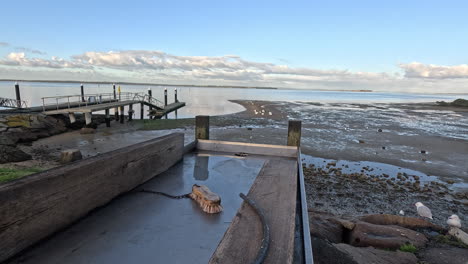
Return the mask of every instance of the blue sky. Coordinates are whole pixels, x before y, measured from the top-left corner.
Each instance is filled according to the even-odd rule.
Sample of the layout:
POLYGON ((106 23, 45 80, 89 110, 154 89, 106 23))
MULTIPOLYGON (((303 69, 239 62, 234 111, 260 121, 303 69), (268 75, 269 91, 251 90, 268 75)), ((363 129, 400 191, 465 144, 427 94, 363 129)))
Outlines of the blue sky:
MULTIPOLYGON (((0 58, 6 58, 10 53, 24 52, 27 59, 36 58, 47 60, 54 55, 69 61, 74 56, 89 52, 130 51, 135 50, 158 51, 177 56, 196 56, 219 57, 227 55, 235 55, 249 62, 270 63, 276 65, 286 65, 292 69, 304 68, 325 71, 335 70, 353 73, 383 73, 393 76, 397 74, 413 78, 430 76, 432 82, 437 79, 464 84, 468 54, 468 1, 409 1, 164 1, 6 1, 2 3, 0 26, 0 58), (400 64, 409 64, 414 62, 420 64, 410 67, 410 73, 400 64), (31 54, 30 50, 39 50, 47 54, 31 54), (446 68, 431 68, 427 65, 446 68)), ((44 72, 53 77, 55 70, 57 78, 73 68, 61 69, 34 65, 23 58, 23 62, 13 63, 3 60, 0 76, 13 75, 17 78, 31 71, 44 72)), ((101 64, 87 70, 107 76, 118 71, 129 71, 129 79, 139 78, 134 69, 124 69, 119 66, 101 64)), ((223 78, 218 76, 212 80, 223 84, 223 78)), ((175 69, 172 73, 185 74, 179 69, 175 69)), ((187 80, 197 81, 192 73, 187 80)), ((270 75, 268 83, 274 82, 270 75)), ((278 80, 278 86, 285 84, 278 80)))

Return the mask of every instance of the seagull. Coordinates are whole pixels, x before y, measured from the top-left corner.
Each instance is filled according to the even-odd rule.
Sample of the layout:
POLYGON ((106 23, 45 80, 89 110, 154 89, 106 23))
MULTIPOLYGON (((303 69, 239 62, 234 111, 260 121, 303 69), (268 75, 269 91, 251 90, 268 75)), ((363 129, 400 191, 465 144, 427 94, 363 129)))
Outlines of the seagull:
POLYGON ((448 218, 447 223, 450 227, 454 227, 461 228, 461 223, 460 219, 457 215, 453 214, 455 215, 452 215, 448 218))
POLYGON ((403 210, 401 210, 400 209, 399 214, 404 216, 405 214, 403 210))
POLYGON ((420 216, 428 218, 432 220, 432 214, 429 208, 424 205, 420 202, 418 202, 414 205, 417 207, 417 211, 420 216))

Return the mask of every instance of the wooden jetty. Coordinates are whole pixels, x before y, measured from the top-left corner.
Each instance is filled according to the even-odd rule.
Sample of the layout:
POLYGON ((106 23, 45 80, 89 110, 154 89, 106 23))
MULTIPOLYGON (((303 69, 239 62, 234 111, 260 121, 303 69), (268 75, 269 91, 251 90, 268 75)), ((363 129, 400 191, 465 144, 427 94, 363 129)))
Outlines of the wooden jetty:
POLYGON ((148 94, 138 93, 120 92, 120 86, 117 93, 115 83, 113 86, 113 93, 85 94, 83 84, 80 85, 81 94, 77 95, 68 95, 60 96, 42 97, 42 106, 27 107, 27 103, 21 100, 20 89, 18 83, 15 83, 16 100, 7 98, 0 98, 0 107, 9 108, 0 111, 5 113, 12 112, 41 112, 48 115, 68 114, 71 123, 76 122, 75 113, 84 113, 87 126, 92 122, 92 112, 105 111, 107 127, 110 127, 110 109, 114 109, 115 116, 115 120, 123 123, 124 118, 118 118, 125 115, 125 107, 128 107, 128 118, 131 122, 134 112, 133 105, 140 104, 140 119, 144 119, 144 106, 149 106, 149 111, 148 116, 155 118, 161 118, 185 106, 185 102, 179 102, 177 95, 177 88, 174 89, 174 103, 168 104, 168 97, 167 88, 164 89, 164 102, 160 101, 153 97, 151 89, 148 89, 148 94))
MULTIPOLYGON (((105 111, 106 117, 106 122, 107 126, 110 126, 110 109, 120 110, 120 115, 124 115, 124 107, 128 106, 128 113, 129 121, 131 120, 135 111, 133 109, 133 105, 140 104, 141 118, 144 118, 144 105, 148 106, 151 109, 149 115, 158 118, 160 118, 186 105, 185 102, 181 102, 177 101, 171 104, 167 104, 167 96, 164 104, 150 95, 146 95, 138 93, 119 93, 118 97, 114 94, 109 93, 107 94, 90 94, 63 96, 51 97, 43 97, 42 113, 47 115, 68 114, 71 122, 74 123, 76 119, 75 117, 75 113, 83 113, 85 116, 86 124, 90 124, 92 121, 92 112, 105 111), (55 103, 47 104, 46 101, 55 101, 55 103), (59 103, 62 101, 68 101, 65 103, 59 103)), ((120 118, 121 123, 123 123, 124 118, 120 118)))
POLYGON ((0 186, 0 239, 2 246, 0 253, 0 262, 11 263, 123 263, 255 263, 296 263, 313 264, 304 180, 301 163, 300 142, 301 122, 289 121, 287 146, 209 140, 209 116, 197 116, 196 121, 196 141, 184 145, 184 134, 175 133, 71 163, 66 165, 18 179, 0 186), (174 194, 187 193, 193 184, 205 185, 221 196, 223 209, 222 213, 211 215, 204 213, 195 202, 188 199, 174 199, 140 192, 141 189, 159 191, 174 194), (239 193, 247 194, 244 201, 239 197, 239 193))

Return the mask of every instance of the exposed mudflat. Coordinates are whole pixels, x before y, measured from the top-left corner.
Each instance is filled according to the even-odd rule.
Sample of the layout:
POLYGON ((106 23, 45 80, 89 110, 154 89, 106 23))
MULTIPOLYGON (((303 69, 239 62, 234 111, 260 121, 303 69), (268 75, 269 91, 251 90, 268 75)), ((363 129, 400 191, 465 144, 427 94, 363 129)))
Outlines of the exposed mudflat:
MULTIPOLYGON (((468 221, 468 111, 464 109, 437 106, 432 104, 326 104, 303 102, 235 101, 247 110, 234 114, 211 117, 210 139, 272 144, 286 144, 288 118, 302 120, 302 153, 307 155, 304 159, 310 208, 322 209, 337 214, 385 213, 395 214, 402 210, 409 215, 414 215, 414 202, 421 201, 432 209, 436 223, 444 225, 446 217, 453 213, 468 221), (338 174, 331 168, 342 168, 338 174), (325 170, 317 175, 318 167, 325 170), (336 161, 336 166, 325 166, 336 161)), ((81 135, 78 131, 70 132, 36 141, 30 146, 20 146, 23 150, 33 155, 34 161, 2 166, 28 166, 32 163, 49 167, 58 165, 57 160, 61 150, 79 147, 85 158, 176 131, 185 133, 187 143, 194 139, 194 119, 175 120, 148 120, 122 124, 113 121, 111 129, 101 125, 95 134, 81 135)))

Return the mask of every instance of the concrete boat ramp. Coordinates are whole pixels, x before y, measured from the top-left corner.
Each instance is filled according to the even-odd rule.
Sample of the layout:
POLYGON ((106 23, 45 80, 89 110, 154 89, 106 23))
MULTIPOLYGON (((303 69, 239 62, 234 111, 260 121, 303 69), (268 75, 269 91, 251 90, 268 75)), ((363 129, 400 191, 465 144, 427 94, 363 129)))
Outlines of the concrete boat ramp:
MULTIPOLYGON (((9 249, 0 253, 0 259, 8 263, 233 263, 250 263, 261 255, 261 246, 265 239, 265 226, 262 221, 263 216, 270 235, 263 263, 312 263, 312 256, 302 171, 300 165, 300 149, 296 146, 285 146, 254 144, 208 140, 198 137, 194 143, 184 146, 183 134, 173 134, 76 162, 23 178, 0 187, 0 241, 9 249), (223 211, 218 214, 208 214, 203 212, 197 203, 190 199, 174 199, 159 195, 141 192, 142 189, 164 192, 174 195, 189 193, 193 184, 206 185, 221 197, 223 211), (257 211, 239 197, 239 193, 245 193, 249 199, 253 200, 261 212, 257 211)), ((297 129, 290 129, 289 139, 298 139, 297 129)), ((204 128, 197 124, 198 131, 209 128, 204 128)))

